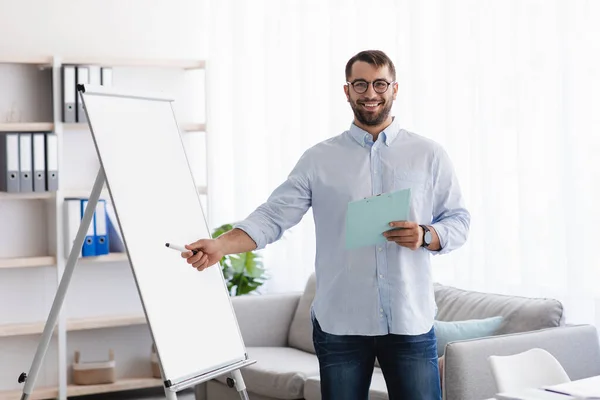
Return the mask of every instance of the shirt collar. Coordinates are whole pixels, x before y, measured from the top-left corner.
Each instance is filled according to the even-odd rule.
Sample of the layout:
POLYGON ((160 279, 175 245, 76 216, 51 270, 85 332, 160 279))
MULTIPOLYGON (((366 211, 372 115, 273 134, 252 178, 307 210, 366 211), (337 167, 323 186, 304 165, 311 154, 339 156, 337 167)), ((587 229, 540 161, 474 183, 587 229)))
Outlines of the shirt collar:
MULTIPOLYGON (((388 148, 398 135, 401 128, 399 122, 397 118, 393 117, 392 123, 379 134, 379 136, 383 141, 388 148)), ((372 135, 359 127, 352 122, 349 132, 352 137, 363 147, 371 143, 372 143, 372 135)))

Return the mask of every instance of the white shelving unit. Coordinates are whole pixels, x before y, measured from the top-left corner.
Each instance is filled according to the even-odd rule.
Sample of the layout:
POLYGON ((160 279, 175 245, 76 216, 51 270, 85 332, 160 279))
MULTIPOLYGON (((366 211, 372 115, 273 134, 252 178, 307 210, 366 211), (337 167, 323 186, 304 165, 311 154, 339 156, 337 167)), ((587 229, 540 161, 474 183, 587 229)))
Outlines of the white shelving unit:
MULTIPOLYGON (((37 206, 46 210, 46 220, 42 223, 47 232, 47 254, 18 257, 5 256, 0 247, 0 282, 4 279, 2 274, 7 274, 19 283, 12 295, 0 289, 0 304, 6 304, 5 295, 22 296, 22 302, 29 302, 29 298, 40 295, 28 286, 27 278, 36 277, 36 271, 51 270, 55 278, 51 283, 44 277, 34 279, 46 292, 43 303, 47 310, 36 310, 35 316, 19 315, 21 321, 6 323, 5 307, 0 307, 0 355, 5 347, 10 350, 14 348, 26 349, 25 354, 11 354, 12 358, 0 357, 0 373, 14 375, 14 383, 0 380, 0 400, 20 399, 23 386, 17 383, 17 377, 22 372, 28 372, 46 321, 39 318, 46 318, 65 267, 67 255, 65 254, 63 208, 64 199, 70 197, 86 197, 90 195, 93 180, 89 182, 89 187, 65 187, 60 176, 64 176, 67 135, 89 134, 88 123, 62 123, 61 65, 96 65, 108 67, 139 68, 178 70, 183 74, 195 70, 205 70, 205 60, 157 60, 93 58, 62 58, 57 56, 23 57, 8 57, 0 54, 0 65, 6 64, 35 66, 42 70, 51 70, 52 88, 52 120, 44 122, 0 122, 0 132, 55 132, 58 138, 59 158, 59 190, 55 192, 33 193, 0 193, 0 212, 5 203, 18 204, 25 202, 43 202, 37 206), (13 362, 18 356, 19 369, 3 363, 13 362)), ((69 334, 78 335, 75 344, 101 342, 106 338, 118 336, 121 332, 130 336, 143 335, 148 340, 146 321, 141 308, 138 313, 125 311, 98 315, 97 306, 91 307, 97 312, 85 317, 67 317, 66 309, 68 294, 53 335, 52 343, 56 348, 54 359, 48 352, 44 363, 48 375, 57 377, 37 383, 31 399, 64 399, 71 397, 161 386, 162 382, 149 374, 150 353, 148 348, 148 369, 136 377, 134 372, 121 377, 113 384, 79 386, 71 384, 69 374, 69 334), (132 333, 122 329, 142 329, 132 333), (96 332, 88 339, 85 332, 96 332)), ((118 252, 103 256, 80 258, 77 264, 75 274, 81 269, 86 271, 84 277, 117 271, 119 282, 129 268, 127 256, 118 252)), ((187 135, 206 134, 206 121, 181 121, 181 130, 187 135)), ((16 227, 4 225, 0 219, 0 234, 9 232, 16 227)), ((122 301, 127 302, 138 296, 137 291, 125 295, 122 301)), ((197 188, 200 195, 207 196, 208 186, 202 185, 197 188)), ((107 296, 119 296, 119 292, 106 287, 107 296)), ((70 293, 78 282, 75 278, 68 287, 70 293)), ((106 188, 100 197, 109 199, 106 188)), ((110 277, 97 285, 110 283, 110 277)), ((85 298, 78 298, 76 302, 86 302, 85 298)), ((89 172, 95 176, 97 170, 89 172)), ((82 306, 77 304, 80 313, 82 306)), ((130 285, 133 291, 136 285, 130 285)))

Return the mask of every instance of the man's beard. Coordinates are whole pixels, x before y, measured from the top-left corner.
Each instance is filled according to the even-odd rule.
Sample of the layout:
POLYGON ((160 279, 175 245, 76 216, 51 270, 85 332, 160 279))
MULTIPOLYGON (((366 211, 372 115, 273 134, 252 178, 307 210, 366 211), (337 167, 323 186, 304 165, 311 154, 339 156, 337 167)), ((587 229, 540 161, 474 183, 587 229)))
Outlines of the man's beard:
MULTIPOLYGON (((352 100, 351 99, 350 104, 357 121, 366 126, 376 126, 382 124, 388 117, 391 111, 392 103, 384 99, 383 108, 377 113, 371 113, 367 111, 362 109, 362 105, 352 100)), ((360 101, 363 102, 369 102, 367 101, 360 101)))

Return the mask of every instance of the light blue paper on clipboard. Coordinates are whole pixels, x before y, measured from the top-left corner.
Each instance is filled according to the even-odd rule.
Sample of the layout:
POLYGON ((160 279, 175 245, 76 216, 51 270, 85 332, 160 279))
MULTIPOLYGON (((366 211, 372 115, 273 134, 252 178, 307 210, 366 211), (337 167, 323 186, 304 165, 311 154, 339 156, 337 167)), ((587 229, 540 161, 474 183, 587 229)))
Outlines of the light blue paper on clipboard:
POLYGON ((381 244, 388 241, 382 234, 386 231, 391 229, 388 223, 395 221, 408 220, 410 205, 410 189, 404 189, 402 190, 386 193, 360 200, 350 202, 347 207, 346 222, 346 248, 351 249, 365 246, 381 244))

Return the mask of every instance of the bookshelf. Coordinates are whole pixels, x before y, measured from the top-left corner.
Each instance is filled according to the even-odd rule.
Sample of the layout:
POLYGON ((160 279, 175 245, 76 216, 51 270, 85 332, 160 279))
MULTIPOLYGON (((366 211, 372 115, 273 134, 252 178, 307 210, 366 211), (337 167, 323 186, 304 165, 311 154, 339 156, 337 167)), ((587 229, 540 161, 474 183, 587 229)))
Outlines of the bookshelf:
MULTIPOLYGON (((23 256, 29 245, 29 233, 38 229, 31 225, 28 230, 9 224, 0 223, 0 241, 10 237, 20 249, 13 254, 5 247, 0 247, 0 304, 20 296, 18 311, 0 311, 0 353, 3 348, 14 349, 11 359, 0 360, 0 400, 20 399, 23 386, 13 379, 16 371, 12 365, 18 356, 18 364, 26 366, 22 372, 28 372, 51 305, 67 261, 64 239, 64 199, 72 197, 86 197, 90 196, 93 179, 73 185, 64 183, 65 175, 79 176, 76 166, 68 164, 69 158, 81 148, 81 140, 90 134, 87 123, 62 123, 62 77, 61 70, 63 65, 92 65, 114 68, 114 78, 118 73, 117 66, 128 70, 167 71, 178 76, 200 71, 205 72, 206 64, 204 60, 182 59, 137 59, 82 57, 36 56, 29 57, 0 55, 0 65, 10 64, 12 68, 32 68, 50 78, 52 117, 28 121, 0 121, 0 132, 52 132, 57 134, 59 153, 59 190, 55 192, 23 193, 0 193, 0 219, 8 212, 45 216, 39 222, 39 229, 45 233, 33 235, 47 242, 35 245, 30 255, 23 256), (43 304, 43 309, 26 304, 33 297, 36 305, 43 304), (7 282, 18 282, 11 288, 7 282), (76 145, 68 145, 70 141, 78 141, 76 145), (38 210, 31 214, 29 209, 38 210), (10 323, 17 320, 26 322, 10 323)), ((72 348, 87 347, 91 351, 98 342, 111 347, 120 335, 139 335, 150 341, 146 322, 141 306, 137 312, 132 301, 139 298, 133 279, 123 279, 131 273, 126 253, 111 253, 103 256, 79 258, 74 273, 85 277, 71 282, 67 296, 74 296, 64 302, 52 339, 55 351, 46 353, 45 367, 41 370, 31 399, 64 399, 80 396, 162 386, 161 381, 150 376, 128 376, 139 372, 131 371, 118 375, 116 383, 100 385, 73 385, 69 373, 72 348), (95 287, 105 285, 107 293, 112 297, 106 311, 89 299, 99 292, 95 287), (89 290, 73 288, 74 284, 83 282, 89 286, 89 290), (90 315, 80 316, 87 300, 89 303, 90 315), (75 305, 77 317, 71 317, 68 304, 75 305), (123 310, 117 309, 120 302, 126 305, 123 310)), ((203 135, 206 141, 206 117, 180 120, 181 135, 203 135)), ((143 339, 138 352, 129 354, 130 359, 139 359, 147 348, 143 339)), ((197 188, 199 195, 206 197, 209 188, 204 183, 197 188)), ((100 198, 111 199, 106 187, 100 198)), ((12 95, 5 92, 0 94, 0 99, 12 95)), ((189 90, 195 93, 201 88, 193 86, 189 90)), ((90 176, 95 176, 96 170, 86 172, 90 176)), ((207 101, 204 90, 201 96, 207 101)))

